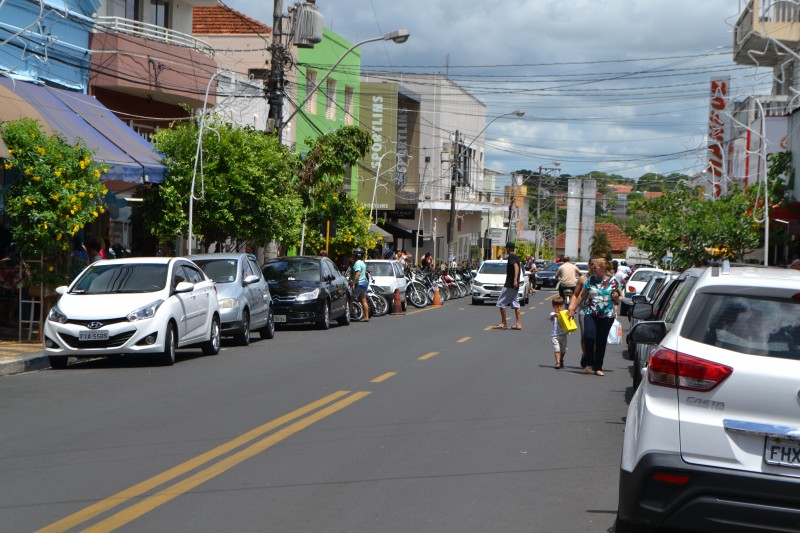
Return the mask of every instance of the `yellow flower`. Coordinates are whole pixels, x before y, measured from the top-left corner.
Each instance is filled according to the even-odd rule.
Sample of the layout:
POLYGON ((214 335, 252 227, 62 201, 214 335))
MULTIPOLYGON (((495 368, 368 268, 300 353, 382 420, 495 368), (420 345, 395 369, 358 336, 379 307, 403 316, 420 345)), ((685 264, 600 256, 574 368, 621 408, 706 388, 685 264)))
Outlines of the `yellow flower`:
POLYGON ((92 214, 92 216, 96 218, 97 217, 99 216, 97 211, 93 211, 92 214))
POLYGON ((67 219, 68 220, 70 216, 71 215, 65 215, 65 219, 67 219))
POLYGON ((28 168, 23 172, 27 175, 30 175, 32 172, 32 168, 28 167, 30 168, 28 168))
MULTIPOLYGON (((62 173, 62 169, 58 168, 54 173, 56 177, 60 177, 62 173)), ((63 184, 63 180, 61 183, 63 184)))
POLYGON ((77 201, 77 198, 74 196, 72 196, 70 201, 74 203, 75 202, 77 201))
POLYGON ((82 159, 80 162, 79 160, 79 165, 82 171, 84 168, 85 170, 86 164, 82 159))
POLYGON ((98 208, 98 209, 100 213, 104 213, 105 211, 103 207, 101 206, 99 207, 98 208))
POLYGON ((53 266, 49 266, 48 269, 49 272, 52 272, 54 270, 53 266))
POLYGON ((44 228, 45 230, 49 228, 48 227, 47 223, 44 223, 44 228))
POLYGON ((99 178, 101 174, 99 170, 95 168, 93 174, 95 178, 99 178))
POLYGON ((59 194, 54 194, 53 196, 52 194, 52 199, 56 200, 57 201, 58 201, 60 197, 59 194))
POLYGON ((104 187, 102 190, 102 194, 104 194, 104 195, 108 193, 108 189, 104 187))
POLYGON ((90 199, 93 199, 94 197, 94 195, 90 193, 89 196, 90 199))
POLYGON ((62 236, 62 234, 60 233, 58 234, 57 234, 56 238, 57 240, 61 240, 62 236))
POLYGON ((37 147, 37 150, 40 155, 45 155, 46 151, 45 149, 41 147, 37 147))
POLYGON ((75 214, 75 210, 74 209, 69 212, 73 215, 75 214))
POLYGON ((41 179, 41 177, 39 176, 35 176, 31 179, 34 181, 40 181, 41 179))
POLYGON ((79 197, 83 197, 85 196, 85 192, 81 191, 81 193, 80 191, 78 195, 79 197))
POLYGON ((4 165, 5 169, 8 170, 13 168, 13 163, 11 162, 6 162, 4 165))

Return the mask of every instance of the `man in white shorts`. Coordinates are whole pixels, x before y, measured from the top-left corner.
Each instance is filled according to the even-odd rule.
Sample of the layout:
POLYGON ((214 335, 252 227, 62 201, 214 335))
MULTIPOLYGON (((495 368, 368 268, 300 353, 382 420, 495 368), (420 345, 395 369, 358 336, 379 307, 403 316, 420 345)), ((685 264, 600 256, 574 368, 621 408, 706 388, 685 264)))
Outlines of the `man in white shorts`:
POLYGON ((515 254, 515 242, 507 242, 506 249, 508 255, 507 272, 505 283, 503 288, 500 294, 496 305, 500 308, 501 323, 495 326, 494 329, 506 329, 521 330, 521 314, 518 299, 520 272, 521 265, 519 259, 515 254), (515 324, 510 328, 508 328, 505 307, 510 306, 515 310, 515 324))

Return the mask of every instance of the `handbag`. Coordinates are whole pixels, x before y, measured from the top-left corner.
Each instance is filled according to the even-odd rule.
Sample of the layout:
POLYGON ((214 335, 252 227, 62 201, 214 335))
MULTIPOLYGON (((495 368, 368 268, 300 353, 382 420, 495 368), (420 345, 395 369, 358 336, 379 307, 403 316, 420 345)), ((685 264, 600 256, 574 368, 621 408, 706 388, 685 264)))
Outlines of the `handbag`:
POLYGON ((623 332, 621 324, 616 318, 614 321, 608 336, 607 343, 614 345, 618 345, 621 343, 623 332))
POLYGON ((557 314, 557 318, 560 326, 563 331, 568 334, 576 330, 577 330, 577 325, 573 317, 569 317, 567 310, 562 310, 557 314))

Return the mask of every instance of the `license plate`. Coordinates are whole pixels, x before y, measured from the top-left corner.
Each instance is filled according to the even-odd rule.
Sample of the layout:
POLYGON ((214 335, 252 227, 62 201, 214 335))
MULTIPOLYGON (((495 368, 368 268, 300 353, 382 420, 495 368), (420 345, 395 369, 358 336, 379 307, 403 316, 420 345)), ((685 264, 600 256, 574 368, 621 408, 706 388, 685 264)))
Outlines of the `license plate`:
POLYGON ((490 297, 497 298, 495 297, 499 297, 500 293, 501 292, 494 292, 494 291, 490 293, 490 297))
POLYGON ((800 440, 771 437, 767 437, 764 455, 765 462, 769 464, 794 467, 800 467, 800 440))
POLYGON ((79 341, 100 341, 109 339, 109 334, 108 330, 97 330, 93 331, 79 331, 79 341))
POLYGON ((277 323, 285 323, 286 321, 286 315, 274 315, 274 321, 277 323))

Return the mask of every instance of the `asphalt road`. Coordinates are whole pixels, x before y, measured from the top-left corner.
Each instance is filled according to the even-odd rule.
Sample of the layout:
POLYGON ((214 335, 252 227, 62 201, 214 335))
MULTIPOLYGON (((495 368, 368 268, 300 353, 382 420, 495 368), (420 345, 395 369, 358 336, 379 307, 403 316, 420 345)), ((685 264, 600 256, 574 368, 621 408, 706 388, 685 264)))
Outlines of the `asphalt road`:
POLYGON ((388 316, 325 331, 302 327, 281 328, 274 339, 239 348, 227 342, 218 357, 203 357, 199 351, 184 351, 174 367, 150 366, 150 360, 86 361, 62 371, 40 371, 0 379, 0 528, 5 532, 53 531, 288 532, 429 532, 606 532, 613 526, 617 502, 618 470, 630 376, 619 346, 609 346, 605 378, 580 373, 577 335, 571 335, 565 370, 554 370, 549 335, 550 291, 540 291, 524 309, 522 331, 488 330, 500 317, 495 306, 472 306, 466 298, 398 317, 388 316))

